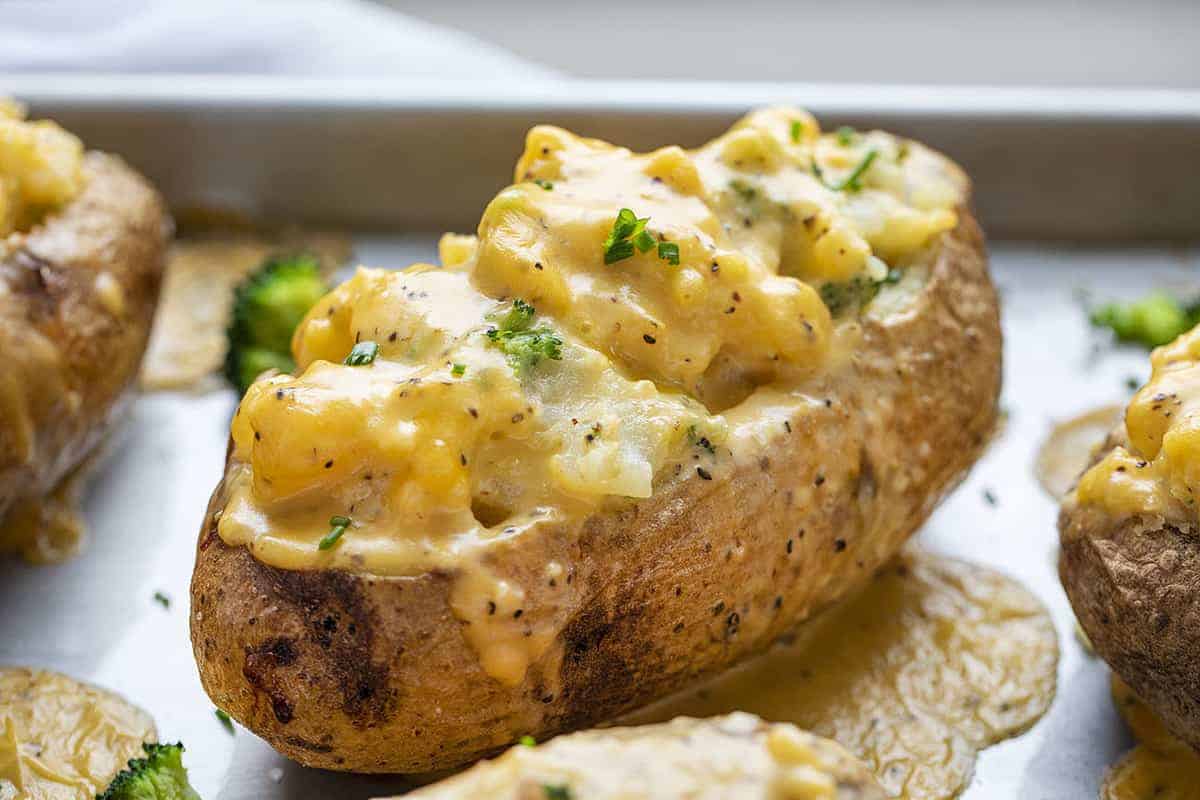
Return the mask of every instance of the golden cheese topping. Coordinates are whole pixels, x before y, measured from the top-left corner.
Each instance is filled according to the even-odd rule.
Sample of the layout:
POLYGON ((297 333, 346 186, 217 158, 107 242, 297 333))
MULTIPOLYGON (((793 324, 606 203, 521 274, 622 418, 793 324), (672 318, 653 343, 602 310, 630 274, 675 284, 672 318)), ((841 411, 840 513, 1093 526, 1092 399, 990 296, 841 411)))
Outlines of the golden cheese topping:
POLYGON ((792 108, 753 112, 721 137, 692 152, 671 146, 645 155, 545 126, 531 130, 512 185, 488 204, 475 237, 447 236, 440 245, 441 267, 419 264, 397 273, 364 268, 313 308, 292 339, 298 375, 262 379, 248 390, 231 425, 234 445, 217 532, 229 544, 247 546, 262 562, 285 568, 342 568, 382 575, 413 575, 432 569, 454 570, 459 577, 453 596, 484 663, 492 675, 514 684, 550 637, 516 632, 508 643, 477 615, 499 596, 519 611, 522 588, 484 568, 482 554, 498 542, 552 526, 569 535, 592 511, 617 498, 647 498, 670 480, 717 480, 762 437, 742 409, 807 407, 804 383, 838 365, 855 325, 842 325, 927 253, 931 239, 954 226, 966 186, 958 169, 933 152, 879 132, 820 135, 811 116, 792 108))
POLYGON ((79 139, 48 120, 29 121, 25 119, 25 110, 19 104, 0 98, 0 236, 28 228, 48 212, 72 199, 82 188, 82 169, 83 147, 79 139))
POLYGON ((871 768, 889 796, 918 800, 948 800, 959 795, 969 784, 978 750, 1027 730, 1049 707, 1055 693, 1058 647, 1054 626, 1042 604, 1018 582, 988 569, 909 548, 857 595, 805 625, 792 640, 709 681, 629 715, 624 723, 653 722, 681 715, 700 716, 744 710, 778 722, 789 722, 840 742, 871 768))
POLYGON ((1082 476, 1076 491, 1078 502, 1103 506, 1111 515, 1122 516, 1141 513, 1159 514, 1181 520, 1194 521, 1197 513, 1197 494, 1200 490, 1200 328, 1196 328, 1167 345, 1155 349, 1151 355, 1152 375, 1147 384, 1136 394, 1125 412, 1126 444, 1116 447, 1082 476))
POLYGON ((404 796, 424 800, 492 798, 496 800, 711 800, 736 797, 750 800, 881 800, 885 796, 865 767, 839 745, 785 724, 769 724, 749 714, 738 713, 706 720, 679 718, 664 724, 590 731, 562 736, 538 746, 517 745, 495 760, 483 762, 463 774, 404 796))
POLYGON ((0 668, 0 798, 29 798, 33 800, 92 800, 130 760, 142 754, 142 744, 156 741, 155 725, 149 715, 115 694, 53 672, 20 668, 0 668))
POLYGON ((1137 740, 1138 744, 1106 772, 1100 794, 1101 800, 1143 800, 1150 797, 1159 800, 1197 800, 1200 796, 1200 756, 1190 747, 1169 733, 1150 709, 1114 674, 1111 681, 1113 702, 1137 740))

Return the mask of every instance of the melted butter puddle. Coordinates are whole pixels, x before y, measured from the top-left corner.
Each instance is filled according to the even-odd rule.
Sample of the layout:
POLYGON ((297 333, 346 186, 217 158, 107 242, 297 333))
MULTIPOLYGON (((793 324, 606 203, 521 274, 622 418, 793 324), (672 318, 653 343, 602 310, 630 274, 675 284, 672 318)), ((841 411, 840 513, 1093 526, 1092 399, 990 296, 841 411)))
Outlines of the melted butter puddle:
POLYGON ((619 721, 626 725, 666 720, 680 715, 709 716, 743 709, 772 721, 789 722, 839 742, 868 764, 890 796, 918 800, 956 797, 969 784, 978 750, 1027 730, 1047 710, 1055 692, 1058 646, 1054 625, 1040 602, 1016 581, 982 567, 926 553, 912 547, 884 569, 862 593, 802 629, 794 639, 700 687, 669 698, 619 721))
POLYGON ((1139 743, 1107 771, 1100 794, 1101 800, 1143 800, 1150 797, 1159 800, 1192 800, 1200 798, 1200 755, 1168 733, 1155 716, 1115 674, 1111 685, 1114 704, 1139 743))
POLYGON ((1091 460, 1093 453, 1122 419, 1124 408, 1118 404, 1097 408, 1056 424, 1039 449, 1035 464, 1035 474, 1042 488, 1055 500, 1062 499, 1078 479, 1091 460))
POLYGON ((142 754, 142 743, 156 741, 155 725, 149 715, 117 695, 53 672, 20 668, 4 668, 0 670, 0 798, 36 798, 40 800, 90 800, 103 790, 129 759, 142 754))

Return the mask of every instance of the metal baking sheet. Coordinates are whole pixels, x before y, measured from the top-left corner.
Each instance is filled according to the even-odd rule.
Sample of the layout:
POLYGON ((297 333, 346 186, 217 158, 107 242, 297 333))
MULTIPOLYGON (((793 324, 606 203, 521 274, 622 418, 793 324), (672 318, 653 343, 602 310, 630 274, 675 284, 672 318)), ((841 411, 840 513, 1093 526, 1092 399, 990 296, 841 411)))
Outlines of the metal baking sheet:
MULTIPOLYGON (((267 80, 63 78, 0 78, 0 88, 30 102, 36 114, 56 117, 95 146, 122 153, 163 187, 175 207, 224 205, 262 216, 353 228, 359 262, 392 267, 432 258, 438 231, 470 228, 487 198, 505 183, 527 126, 547 120, 638 147, 703 141, 749 107, 775 101, 804 104, 828 124, 876 125, 922 138, 963 162, 972 174, 1004 304, 1006 429, 966 481, 938 510, 919 536, 929 548, 1003 569, 1037 592, 1053 614, 1062 647, 1058 694, 1050 711, 1030 732, 982 752, 967 798, 1095 798, 1103 770, 1130 744, 1108 698, 1106 667, 1083 651, 1054 568, 1056 507, 1032 476, 1035 451, 1056 420, 1128 397, 1127 379, 1148 374, 1144 352, 1107 348, 1086 323, 1079 292, 1099 298, 1135 296, 1156 286, 1200 290, 1200 95, 1187 93, 1006 91, 773 85, 621 84, 593 83, 531 87, 302 82, 267 80)), ((156 716, 163 739, 183 739, 195 785, 207 799, 375 797, 404 787, 397 779, 311 771, 289 762, 243 728, 227 734, 199 685, 187 633, 187 592, 195 539, 208 494, 221 472, 233 394, 152 393, 139 398, 88 494, 85 510, 93 531, 83 554, 59 566, 32 567, 10 560, 0 564, 0 662, 54 668, 122 692, 156 716), (166 610, 152 598, 157 590, 173 599, 166 610)))

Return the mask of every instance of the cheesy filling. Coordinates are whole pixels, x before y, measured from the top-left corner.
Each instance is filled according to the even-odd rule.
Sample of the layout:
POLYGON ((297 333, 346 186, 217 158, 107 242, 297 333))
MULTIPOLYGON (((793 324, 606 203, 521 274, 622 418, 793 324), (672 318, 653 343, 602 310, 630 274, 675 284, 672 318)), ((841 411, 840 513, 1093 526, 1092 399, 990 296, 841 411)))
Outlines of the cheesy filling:
POLYGON ((19 105, 0 97, 0 236, 26 229, 37 222, 46 213, 62 205, 76 196, 82 187, 83 146, 79 139, 48 120, 29 121, 25 119, 25 110, 19 105))
MULTIPOLYGON (((956 166, 924 148, 878 132, 821 134, 810 115, 790 108, 753 112, 722 136, 694 151, 670 146, 644 155, 544 125, 531 130, 514 179, 485 209, 476 236, 446 236, 440 245, 442 267, 419 264, 399 272, 364 268, 313 308, 292 339, 298 374, 262 378, 247 391, 232 424, 233 450, 217 532, 227 544, 247 546, 262 562, 290 569, 337 568, 388 576, 446 569, 460 574, 454 604, 468 623, 483 612, 478 593, 520 609, 521 589, 485 570, 480 553, 546 522, 571 530, 604 504, 649 497, 671 480, 719 480, 742 458, 758 458, 765 435, 753 422, 814 407, 804 387, 852 351, 857 315, 925 254, 932 239, 955 226, 967 186, 956 166)), ((547 638, 537 634, 505 643, 480 618, 466 634, 478 638, 488 672, 515 683, 547 638)))
POLYGON ((1125 428, 1128 444, 1116 447, 1084 474, 1076 490, 1078 502, 1098 505, 1117 517, 1142 513, 1163 515, 1178 520, 1193 521, 1197 513, 1197 497, 1200 490, 1200 328, 1196 328, 1167 345, 1155 349, 1151 355, 1152 374, 1150 380, 1135 396, 1125 412, 1125 428))

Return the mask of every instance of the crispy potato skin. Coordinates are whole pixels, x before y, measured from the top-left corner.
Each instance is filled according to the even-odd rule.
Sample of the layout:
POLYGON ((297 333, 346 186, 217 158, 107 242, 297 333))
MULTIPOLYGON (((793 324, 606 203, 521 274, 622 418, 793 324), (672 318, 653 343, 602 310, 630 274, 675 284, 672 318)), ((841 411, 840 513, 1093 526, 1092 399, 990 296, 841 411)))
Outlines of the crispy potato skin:
POLYGON ((495 751, 525 732, 541 738, 606 720, 765 648, 781 634, 861 584, 899 548, 981 453, 996 421, 1001 359, 998 309, 979 228, 964 208, 958 228, 942 237, 931 254, 928 279, 910 307, 881 321, 868 319, 851 367, 811 388, 829 401, 797 417, 761 457, 722 482, 686 476, 644 501, 614 502, 588 519, 577 539, 551 530, 509 540, 488 563, 527 587, 526 619, 543 606, 569 607, 569 622, 517 687, 507 688, 485 674, 447 602, 454 575, 436 572, 409 578, 385 578, 334 571, 286 571, 261 564, 244 547, 230 548, 217 536, 214 515, 225 503, 223 487, 215 490, 200 537, 192 586, 192 639, 202 681, 213 701, 286 755, 307 765, 338 770, 417 773, 457 766, 495 751), (569 566, 569 591, 547 589, 539 571, 549 558, 569 566))
POLYGON ((5 353, 0 374, 0 521, 15 502, 47 494, 86 457, 102 438, 122 398, 135 379, 152 322, 172 226, 161 196, 139 175, 114 156, 92 152, 84 158, 85 186, 77 197, 27 233, 14 234, 0 242, 0 352, 5 353))
MULTIPOLYGON (((1080 623, 1096 651, 1161 720, 1170 732, 1200 751, 1200 608, 1196 601, 1200 578, 1200 532, 1195 524, 1185 524, 1156 515, 1136 515, 1122 519, 1112 517, 1100 508, 1078 504, 1070 494, 1059 516, 1061 548, 1058 573, 1080 623)), ((1095 461, 1118 445, 1126 444, 1123 424, 1097 453, 1095 461)))

